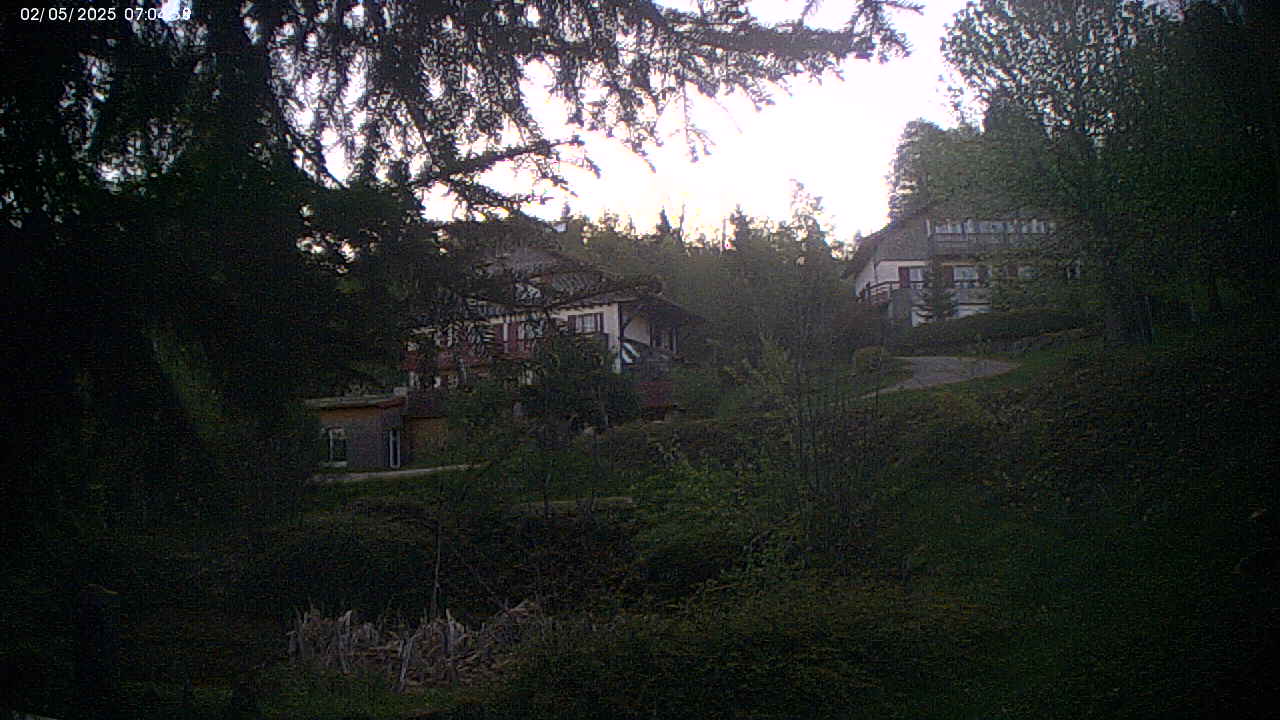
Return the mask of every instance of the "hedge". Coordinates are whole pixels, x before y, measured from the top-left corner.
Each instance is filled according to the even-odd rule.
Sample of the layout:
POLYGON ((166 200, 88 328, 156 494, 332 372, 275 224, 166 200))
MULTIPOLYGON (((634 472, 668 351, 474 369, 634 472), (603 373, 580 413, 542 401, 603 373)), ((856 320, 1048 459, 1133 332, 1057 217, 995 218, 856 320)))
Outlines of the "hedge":
POLYGON ((931 323, 905 329, 889 342, 889 349, 896 354, 909 354, 957 348, 983 342, 1011 340, 1090 326, 1094 321, 1083 315, 1047 309, 1032 309, 1008 312, 979 314, 957 319, 931 323))

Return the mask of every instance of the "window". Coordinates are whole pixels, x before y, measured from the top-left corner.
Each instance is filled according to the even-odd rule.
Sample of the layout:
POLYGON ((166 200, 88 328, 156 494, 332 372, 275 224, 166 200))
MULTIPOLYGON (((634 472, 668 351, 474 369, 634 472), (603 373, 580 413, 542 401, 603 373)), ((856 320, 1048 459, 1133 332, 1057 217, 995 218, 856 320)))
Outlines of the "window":
POLYGON ((978 287, 979 279, 978 268, 975 266, 954 266, 953 271, 954 285, 958 288, 971 288, 978 287))
POLYGON ((322 430, 325 446, 325 463, 335 465, 345 465, 347 461, 347 441, 344 428, 338 427, 333 427, 322 430))
POLYGON ((923 287, 925 280, 925 274, 926 268, 921 266, 907 268, 909 283, 911 287, 923 287))
POLYGON ((603 313, 587 313, 589 314, 570 315, 568 321, 570 333, 588 334, 602 332, 603 330, 603 321, 604 317, 603 313))

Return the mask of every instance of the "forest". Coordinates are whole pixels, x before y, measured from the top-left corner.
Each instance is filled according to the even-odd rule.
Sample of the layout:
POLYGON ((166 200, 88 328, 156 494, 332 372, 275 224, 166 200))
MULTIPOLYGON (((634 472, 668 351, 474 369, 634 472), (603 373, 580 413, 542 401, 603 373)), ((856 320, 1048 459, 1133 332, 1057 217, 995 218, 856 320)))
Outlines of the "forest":
POLYGON ((662 4, 648 0, 372 0, 362 3, 181 1, 163 23, 136 12, 58 23, 11 11, 0 17, 0 238, 8 250, 4 408, 8 455, 0 709, 59 718, 753 717, 1265 717, 1278 690, 1267 668, 1277 655, 1275 444, 1275 228, 1280 227, 1280 9, 1265 1, 975 0, 951 20, 941 48, 956 81, 954 127, 919 120, 904 127, 887 180, 890 223, 915 216, 1054 219, 1053 239, 993 261, 1032 269, 1000 292, 995 313, 902 330, 859 301, 849 273, 870 247, 836 234, 819 199, 796 183, 790 219, 769 219, 740 207, 713 237, 662 211, 646 229, 614 216, 541 219, 532 212, 569 165, 592 166, 577 132, 606 131, 641 157, 662 141, 661 124, 677 117, 692 154, 704 150, 695 99, 739 95, 765 106, 793 79, 825 77, 847 62, 892 62, 912 47, 894 24, 915 2, 851 0, 843 27, 809 25, 816 2, 794 2, 794 21, 765 23, 746 0, 662 4), (654 287, 701 319, 673 376, 682 416, 668 422, 633 422, 624 388, 601 420, 572 404, 614 389, 603 357, 550 350, 534 359, 527 389, 492 382, 459 389, 449 431, 464 440, 423 463, 465 467, 414 481, 315 486, 318 428, 305 399, 397 383, 415 327, 473 324, 474 298, 498 294, 476 260, 513 236, 603 269, 618 286, 654 287), (1020 364, 1014 373, 925 392, 878 394, 908 371, 898 358, 958 347, 1020 364), (410 641, 456 648, 416 670, 374 650, 410 641), (536 69, 567 130, 538 123, 525 79, 536 69), (1066 332, 1055 347, 1003 355, 992 342, 1066 332), (490 173, 511 166, 525 174, 526 190, 499 190, 490 173), (523 422, 501 412, 516 396, 531 410, 523 422), (436 218, 428 198, 444 196, 458 211, 436 218))

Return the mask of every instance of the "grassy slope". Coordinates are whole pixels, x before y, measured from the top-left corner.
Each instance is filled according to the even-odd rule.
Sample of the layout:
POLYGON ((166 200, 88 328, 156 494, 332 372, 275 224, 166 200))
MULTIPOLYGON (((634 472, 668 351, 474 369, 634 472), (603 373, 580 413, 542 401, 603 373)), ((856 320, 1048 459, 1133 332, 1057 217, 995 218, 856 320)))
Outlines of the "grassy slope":
POLYGON ((1150 351, 1061 353, 1036 357, 1020 374, 938 391, 907 401, 951 406, 950 415, 881 477, 893 488, 898 520, 881 549, 910 556, 918 587, 958 593, 993 610, 1002 626, 980 645, 965 683, 958 687, 924 688, 914 715, 932 717, 1263 717, 1264 698, 1277 690, 1261 670, 1260 657, 1275 650, 1274 581, 1235 575, 1233 566, 1262 542, 1261 533, 1245 520, 1253 508, 1276 506, 1274 485, 1276 404, 1270 397, 1276 366, 1258 335, 1180 340, 1150 351))
MULTIPOLYGON (((1255 507, 1276 507, 1276 369, 1267 328, 1195 338, 1167 338, 1163 347, 1114 354, 1087 347, 1020 358, 1024 366, 1010 375, 880 398, 877 439, 865 449, 874 472, 866 486, 879 509, 851 576, 755 574, 739 591, 709 592, 665 609, 653 604, 633 631, 534 653, 527 672, 482 698, 499 718, 504 708, 525 717, 647 717, 655 708, 710 717, 878 716, 911 718, 1263 717, 1278 689, 1266 663, 1277 656, 1276 580, 1233 574, 1235 563, 1265 541, 1245 519, 1255 507)), ((152 710, 178 707, 182 672, 195 676, 195 714, 221 718, 237 671, 282 652, 281 604, 305 596, 352 601, 341 585, 366 586, 362 572, 422 606, 432 534, 422 503, 460 486, 443 476, 430 489, 406 482, 318 490, 308 519, 255 539, 189 548, 161 539, 77 558, 106 583, 124 577, 127 677, 135 689, 152 683, 160 700, 139 701, 152 710), (296 578, 275 560, 296 556, 302 569, 296 578)), ((602 608, 612 594, 631 597, 648 582, 634 560, 629 523, 586 531, 482 515, 448 528, 459 551, 444 561, 457 603, 469 596, 481 616, 493 587, 510 601, 551 587, 570 606, 602 608), (469 579, 477 572, 492 585, 481 592, 469 579)), ((644 425, 599 443, 607 480, 566 483, 562 491, 644 492, 643 479, 671 453, 767 476, 750 460, 781 453, 776 417, 743 417, 644 425)), ((449 703, 448 695, 396 699, 363 681, 322 681, 279 670, 263 680, 269 717, 412 717, 415 708, 449 703)), ((50 666, 30 681, 65 685, 66 634, 51 627, 9 651, 50 666)), ((17 577, 5 607, 47 623, 64 622, 70 608, 37 606, 16 596, 40 585, 17 577)))
MULTIPOLYGON (((1278 689, 1266 661, 1276 659, 1276 580, 1233 574, 1235 563, 1265 542, 1259 530, 1245 521, 1252 509, 1275 506, 1276 402, 1271 395, 1277 365, 1267 351, 1267 330, 1195 338, 1169 338, 1163 347, 1113 353, 1092 346, 1026 357, 1023 369, 1008 376, 882 399, 887 441, 867 447, 878 469, 869 486, 883 514, 867 547, 865 573, 850 581, 826 577, 821 592, 787 581, 745 595, 774 609, 746 615, 730 602, 697 601, 687 617, 715 618, 716 630, 695 626, 659 634, 641 653, 591 646, 596 660, 585 680, 570 669, 580 650, 562 649, 536 662, 523 680, 491 701, 495 716, 537 715, 538 700, 558 702, 587 693, 596 699, 570 716, 642 716, 640 697, 656 708, 700 707, 700 716, 796 717, 805 696, 777 706, 749 694, 731 698, 711 692, 727 672, 730 683, 770 682, 783 695, 807 686, 810 717, 856 713, 905 718, 1266 717, 1278 689), (692 645, 698 661, 683 666, 664 649, 673 643, 692 645), (637 694, 627 682, 658 677, 662 689, 637 694), (849 650, 869 636, 881 638, 873 655, 849 650), (861 693, 832 693, 827 682, 862 687, 861 693), (767 651, 771 643, 804 644, 808 650, 767 651), (866 623, 855 621, 873 607, 884 611, 866 623), (789 635, 787 628, 796 614, 805 617, 789 635), (763 667, 792 666, 794 672, 768 671, 763 667), (842 601, 819 600, 834 590, 842 601), (813 679, 834 668, 825 683, 813 679), (744 666, 760 672, 731 674, 744 666)), ((768 429, 741 418, 727 431, 714 425, 666 428, 666 441, 700 456, 745 457, 768 429)))

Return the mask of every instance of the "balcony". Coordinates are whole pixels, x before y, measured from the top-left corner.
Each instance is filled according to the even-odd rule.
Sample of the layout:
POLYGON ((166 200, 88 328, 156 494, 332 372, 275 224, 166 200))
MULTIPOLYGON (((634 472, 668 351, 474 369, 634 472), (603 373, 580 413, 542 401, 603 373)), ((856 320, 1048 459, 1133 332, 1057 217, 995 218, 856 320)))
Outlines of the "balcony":
MULTIPOLYGON (((499 340, 484 346, 472 344, 454 346, 437 350, 435 354, 435 369, 440 370, 455 370, 461 366, 472 368, 486 366, 497 360, 528 360, 532 358, 542 338, 520 338, 513 340, 499 340)), ((601 347, 608 348, 608 335, 602 332, 597 333, 583 333, 575 335, 599 343, 601 347)), ((416 370, 421 364, 421 353, 409 352, 403 369, 416 370)))
MULTIPOLYGON (((923 303, 922 294, 926 284, 922 281, 911 282, 904 289, 899 281, 894 280, 867 285, 858 295, 859 301, 878 306, 886 305, 895 300, 902 301, 909 298, 912 305, 923 303), (905 290, 905 294, 898 292, 905 290)), ((955 281, 950 287, 958 304, 981 304, 990 302, 989 282, 982 280, 964 279, 955 281)))
POLYGON ((943 257, 974 257, 995 252, 1024 247, 1032 240, 1041 241, 1044 237, 1043 233, 1007 232, 974 232, 952 233, 935 232, 928 238, 933 255, 943 257))
POLYGON ((671 351, 634 340, 623 338, 620 355, 622 373, 638 381, 660 380, 666 378, 672 366, 676 361, 676 356, 671 351))

